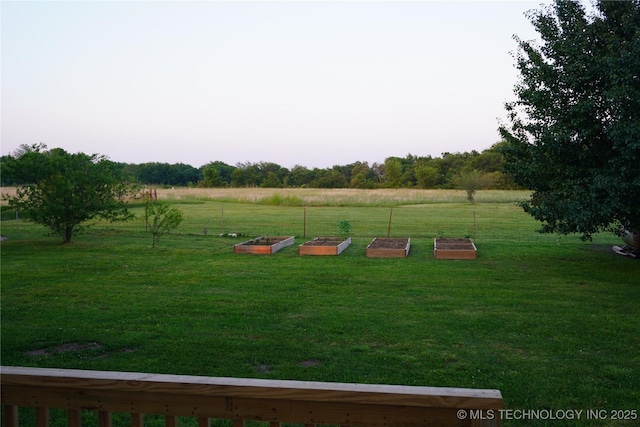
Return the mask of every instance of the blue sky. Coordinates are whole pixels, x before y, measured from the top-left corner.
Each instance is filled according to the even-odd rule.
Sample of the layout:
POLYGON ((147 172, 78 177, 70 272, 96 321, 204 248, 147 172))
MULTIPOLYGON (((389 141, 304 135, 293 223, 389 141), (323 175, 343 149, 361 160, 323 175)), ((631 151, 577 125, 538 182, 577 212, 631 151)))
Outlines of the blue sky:
POLYGON ((439 156, 444 152, 484 150, 499 140, 497 120, 505 118, 504 102, 513 99, 513 88, 518 78, 511 52, 517 49, 513 34, 529 40, 537 36, 523 13, 540 7, 541 1, 213 1, 173 2, 129 1, 21 2, 1 1, 1 153, 9 154, 22 144, 45 143, 49 148, 62 147, 70 152, 102 153, 114 161, 132 163, 157 162, 186 163, 196 167, 217 160, 233 165, 239 162, 274 162, 284 166, 328 167, 360 161, 379 162, 390 156, 439 156))

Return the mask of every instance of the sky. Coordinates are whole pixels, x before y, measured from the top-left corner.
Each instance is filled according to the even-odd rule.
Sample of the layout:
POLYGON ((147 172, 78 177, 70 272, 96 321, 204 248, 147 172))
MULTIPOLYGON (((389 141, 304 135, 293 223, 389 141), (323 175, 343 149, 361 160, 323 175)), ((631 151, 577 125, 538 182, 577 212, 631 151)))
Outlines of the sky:
POLYGON ((291 169, 294 165, 323 168, 357 162, 382 163, 388 156, 440 156, 445 152, 482 151, 499 141, 498 124, 506 119, 504 103, 514 99, 513 89, 518 80, 513 53, 517 47, 513 34, 529 41, 537 36, 524 12, 539 8, 543 1, 302 1, 2 1, 0 5, 1 27, 1 155, 12 154, 20 145, 44 143, 49 148, 62 148, 72 153, 101 154, 117 162, 140 164, 148 162, 183 163, 198 167, 217 160, 228 164, 272 162, 291 169))

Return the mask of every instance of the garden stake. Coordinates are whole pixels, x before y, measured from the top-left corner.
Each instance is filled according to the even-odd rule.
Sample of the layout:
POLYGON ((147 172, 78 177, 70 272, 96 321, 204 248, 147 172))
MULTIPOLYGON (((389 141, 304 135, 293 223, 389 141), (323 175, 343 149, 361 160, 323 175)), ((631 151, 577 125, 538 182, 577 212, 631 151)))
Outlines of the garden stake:
POLYGON ((474 209, 473 214, 473 222, 474 226, 473 227, 474 231, 473 236, 475 242, 476 240, 476 229, 477 231, 476 222, 476 212, 474 209))

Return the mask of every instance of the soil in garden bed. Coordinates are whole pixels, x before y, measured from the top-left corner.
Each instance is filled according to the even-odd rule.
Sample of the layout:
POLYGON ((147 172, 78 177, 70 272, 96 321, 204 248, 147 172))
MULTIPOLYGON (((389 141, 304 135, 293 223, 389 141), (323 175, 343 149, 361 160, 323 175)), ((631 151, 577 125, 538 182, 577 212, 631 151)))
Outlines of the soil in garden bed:
POLYGON ((308 241, 303 244, 303 246, 337 246, 344 242, 344 239, 328 237, 319 237, 312 240, 308 241))
POLYGON ((290 237, 271 237, 269 238, 263 238, 255 239, 245 242, 241 243, 241 245, 258 245, 262 246, 267 245, 273 245, 281 242, 289 238, 290 237))
POLYGON ((475 249, 472 243, 466 239, 447 239, 437 238, 437 245, 438 249, 449 250, 473 250, 475 249))
POLYGON ((376 238, 369 246, 369 248, 374 249, 405 249, 408 243, 408 238, 376 238))

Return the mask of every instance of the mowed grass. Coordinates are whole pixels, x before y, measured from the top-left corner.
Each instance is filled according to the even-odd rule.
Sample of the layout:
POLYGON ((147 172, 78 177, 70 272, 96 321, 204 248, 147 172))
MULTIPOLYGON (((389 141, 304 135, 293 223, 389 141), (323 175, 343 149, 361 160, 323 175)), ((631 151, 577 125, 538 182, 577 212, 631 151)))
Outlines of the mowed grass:
MULTIPOLYGON (((42 228, 25 222, 2 222, 2 293, 2 365, 13 365, 241 377, 484 388, 500 389, 508 409, 640 410, 640 261, 612 255, 609 247, 622 243, 613 235, 599 235, 593 242, 536 233, 537 224, 511 202, 408 202, 404 200, 365 207, 358 201, 351 206, 327 202, 325 206, 275 206, 267 204, 173 197, 173 204, 184 212, 184 222, 176 232, 162 237, 154 250, 142 220, 121 224, 97 223, 68 246, 42 228), (339 220, 348 220, 353 227, 353 244, 339 257, 299 257, 296 246, 317 235, 336 235, 339 220), (479 259, 468 261, 434 260, 432 238, 475 236, 479 259), (231 245, 263 234, 296 236, 296 245, 269 256, 235 255, 231 245), (403 259, 366 259, 365 248, 374 236, 411 237, 411 254, 403 259), (218 237, 219 233, 242 233, 240 237, 218 237)), ((636 425, 632 422, 557 420, 553 425, 636 425)), ((548 425, 544 420, 510 421, 504 425, 548 425)))

